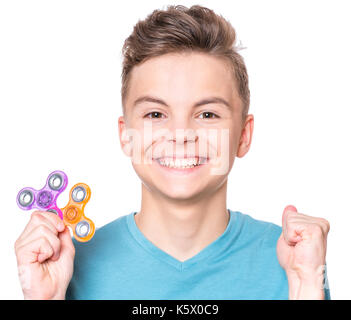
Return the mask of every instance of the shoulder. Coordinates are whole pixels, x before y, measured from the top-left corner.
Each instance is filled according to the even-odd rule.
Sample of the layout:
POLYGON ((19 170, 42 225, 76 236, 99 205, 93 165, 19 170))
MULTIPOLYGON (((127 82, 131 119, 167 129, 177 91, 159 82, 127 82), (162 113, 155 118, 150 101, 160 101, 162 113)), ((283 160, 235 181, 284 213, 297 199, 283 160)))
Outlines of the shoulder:
POLYGON ((116 231, 120 231, 124 229, 126 225, 126 220, 128 216, 129 215, 123 215, 108 223, 98 228, 97 229, 94 236, 96 239, 103 238, 108 236, 115 235, 116 231))
POLYGON ((101 252, 102 246, 105 250, 117 242, 121 243, 126 237, 127 227, 126 220, 128 215, 123 215, 112 221, 106 224, 101 227, 97 228, 93 237, 90 241, 86 242, 80 242, 73 238, 72 240, 76 250, 76 256, 78 257, 82 255, 83 257, 86 252, 90 255, 96 251, 101 252))
POLYGON ((240 224, 242 234, 246 237, 252 240, 260 241, 264 245, 273 245, 275 246, 278 239, 282 231, 281 227, 274 223, 254 218, 250 214, 245 214, 239 211, 232 211, 232 213, 236 217, 236 221, 240 224))

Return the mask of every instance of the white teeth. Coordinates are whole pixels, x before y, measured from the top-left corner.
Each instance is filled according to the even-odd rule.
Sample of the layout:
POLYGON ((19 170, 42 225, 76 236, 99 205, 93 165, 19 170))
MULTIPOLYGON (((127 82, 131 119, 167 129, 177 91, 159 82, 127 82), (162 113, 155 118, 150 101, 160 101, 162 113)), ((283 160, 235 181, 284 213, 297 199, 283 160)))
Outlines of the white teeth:
POLYGON ((156 160, 162 165, 163 166, 164 166, 172 168, 189 168, 194 167, 205 162, 199 158, 188 158, 180 159, 178 158, 174 160, 171 158, 161 158, 156 160))

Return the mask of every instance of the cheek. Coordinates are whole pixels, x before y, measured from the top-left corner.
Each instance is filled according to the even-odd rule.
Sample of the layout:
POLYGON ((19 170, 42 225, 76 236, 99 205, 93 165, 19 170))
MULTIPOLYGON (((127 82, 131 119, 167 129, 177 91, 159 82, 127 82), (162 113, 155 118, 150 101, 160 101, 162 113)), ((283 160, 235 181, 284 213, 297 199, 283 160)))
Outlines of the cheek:
POLYGON ((210 141, 212 152, 216 157, 212 157, 211 164, 211 172, 210 170, 211 175, 223 176, 227 176, 231 170, 235 160, 235 153, 236 143, 237 143, 235 134, 228 129, 220 129, 218 132, 217 138, 210 141))
POLYGON ((164 141, 170 134, 166 129, 156 129, 151 127, 151 123, 145 122, 144 128, 141 132, 141 149, 142 157, 145 161, 146 164, 151 164, 151 159, 156 155, 161 154, 165 152, 172 153, 173 149, 170 149, 170 144, 165 144, 164 141), (164 149, 167 147, 168 149, 164 149))
POLYGON ((236 141, 236 136, 232 133, 231 133, 229 129, 219 129, 216 133, 216 135, 210 135, 208 140, 209 146, 210 151, 211 149, 211 153, 217 157, 226 157, 230 160, 232 154, 234 154, 234 150, 237 142, 236 141))
POLYGON ((152 138, 152 134, 146 130, 133 128, 128 130, 129 137, 131 137, 127 146, 131 151, 131 157, 132 163, 136 165, 145 164, 151 164, 150 160, 152 157, 152 147, 153 143, 152 138))

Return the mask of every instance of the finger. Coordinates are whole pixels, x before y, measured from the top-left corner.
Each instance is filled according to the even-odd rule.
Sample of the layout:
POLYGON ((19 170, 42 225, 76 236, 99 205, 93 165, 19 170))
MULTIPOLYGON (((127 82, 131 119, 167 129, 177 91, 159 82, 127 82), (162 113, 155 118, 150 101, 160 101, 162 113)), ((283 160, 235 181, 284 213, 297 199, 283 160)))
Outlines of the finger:
POLYGON ((41 238, 45 238, 50 244, 51 248, 53 249, 53 253, 51 257, 52 260, 55 261, 60 257, 60 253, 61 245, 60 241, 58 237, 51 229, 46 226, 42 224, 34 228, 32 232, 25 238, 22 241, 18 243, 17 250, 18 252, 22 247, 26 247, 28 243, 30 243, 36 240, 41 238))
POLYGON ((53 213, 49 212, 34 211, 32 214, 30 219, 24 230, 20 236, 18 241, 21 241, 21 239, 26 238, 33 230, 37 226, 43 224, 45 225, 52 230, 56 234, 64 229, 64 224, 62 220, 57 216, 53 213))
POLYGON ((74 257, 75 253, 75 249, 71 236, 70 232, 68 227, 66 226, 65 230, 58 235, 59 239, 61 243, 61 256, 65 256, 74 257))
POLYGON ((286 230, 287 220, 288 214, 291 212, 297 212, 297 211, 296 207, 292 206, 293 205, 289 205, 285 207, 283 212, 282 219, 282 226, 283 232, 285 228, 286 230))
POLYGON ((39 211, 40 214, 47 219, 55 226, 58 231, 58 232, 62 232, 64 230, 65 226, 64 222, 63 222, 59 216, 52 212, 46 211, 39 211))
POLYGON ((286 241, 289 245, 295 245, 302 240, 317 239, 326 238, 326 235, 321 224, 317 223, 313 221, 304 221, 302 222, 289 220, 287 224, 287 228, 283 234, 286 241))
POLYGON ((41 263, 45 261, 51 257, 54 253, 54 249, 52 247, 50 243, 44 236, 40 238, 36 239, 17 249, 16 255, 18 264, 19 266, 37 262, 41 263))
POLYGON ((39 226, 41 225, 45 226, 50 229, 53 233, 58 234, 58 229, 44 216, 40 214, 33 214, 30 220, 25 228, 19 238, 19 241, 25 240, 33 231, 35 229, 39 226))
POLYGON ((301 224, 308 224, 306 225, 312 224, 320 226, 324 234, 328 234, 330 227, 329 221, 323 218, 314 217, 305 215, 298 213, 297 215, 293 215, 291 212, 289 215, 289 221, 290 223, 301 224))

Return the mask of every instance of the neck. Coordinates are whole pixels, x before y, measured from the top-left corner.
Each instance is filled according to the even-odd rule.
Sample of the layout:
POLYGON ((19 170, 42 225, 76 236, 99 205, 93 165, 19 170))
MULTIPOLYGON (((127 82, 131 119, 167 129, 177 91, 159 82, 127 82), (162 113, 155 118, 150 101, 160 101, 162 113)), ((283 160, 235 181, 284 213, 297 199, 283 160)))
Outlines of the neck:
POLYGON ((187 199, 183 201, 173 200, 151 191, 142 184, 142 196, 141 209, 135 216, 135 221, 139 229, 144 235, 149 240, 160 249, 182 262, 192 257, 218 238, 225 230, 229 221, 229 215, 226 205, 226 200, 227 180, 216 191, 216 192, 194 200, 187 199))

